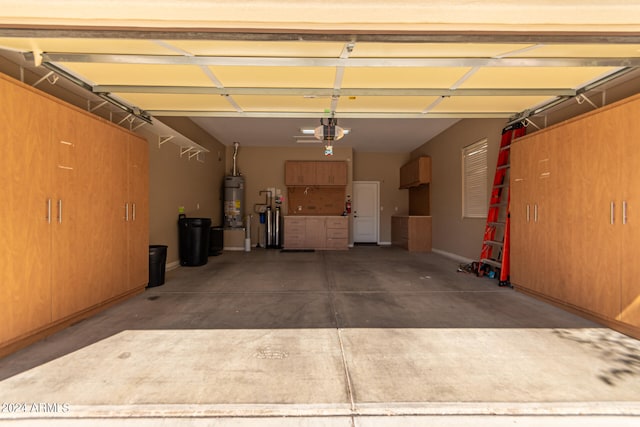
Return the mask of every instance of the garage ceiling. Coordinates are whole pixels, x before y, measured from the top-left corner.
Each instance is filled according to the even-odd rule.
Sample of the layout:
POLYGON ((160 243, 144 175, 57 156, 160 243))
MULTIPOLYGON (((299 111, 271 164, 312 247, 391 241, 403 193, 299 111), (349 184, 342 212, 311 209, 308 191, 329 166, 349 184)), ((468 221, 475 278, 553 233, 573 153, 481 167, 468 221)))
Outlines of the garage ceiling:
MULTIPOLYGON (((155 6, 145 19, 118 12, 115 8, 92 10, 91 15, 101 12, 111 20, 89 21, 88 12, 74 8, 80 1, 52 2, 27 1, 45 8, 58 3, 48 16, 45 10, 32 11, 21 2, 19 15, 9 7, 0 12, 0 49, 21 53, 25 59, 81 83, 88 90, 129 107, 141 117, 188 116, 227 146, 236 140, 246 145, 286 146, 313 139, 301 137, 300 127, 316 127, 320 119, 334 114, 341 125, 353 131, 340 142, 363 151, 410 151, 462 118, 496 118, 508 120, 566 98, 576 97, 596 84, 640 67, 640 39, 637 35, 640 8, 636 2, 612 2, 601 8, 589 2, 579 2, 589 14, 576 15, 563 26, 571 32, 557 33, 557 29, 567 17, 547 19, 544 27, 538 9, 555 7, 553 2, 523 2, 536 10, 535 16, 525 15, 522 28, 533 27, 538 33, 468 32, 473 16, 463 13, 449 27, 466 28, 466 32, 439 32, 409 31, 400 22, 413 13, 440 10, 414 2, 340 2, 361 12, 353 23, 333 22, 331 26, 346 26, 341 29, 303 31, 296 27, 295 14, 306 17, 308 29, 322 25, 323 20, 298 7, 303 3, 316 10, 326 7, 309 1, 295 2, 298 8, 286 9, 283 1, 208 2, 218 6, 217 29, 211 32, 211 12, 202 1, 169 1, 161 16, 155 6), (368 26, 367 16, 387 31, 360 30, 368 26), (381 3, 386 3, 389 14, 385 23, 380 11, 381 3), (273 8, 260 19, 256 12, 269 5, 273 8), (576 33, 575 29, 590 26, 591 32, 576 33), (235 21, 244 14, 254 21, 235 21), (624 13, 616 17, 610 13, 612 8, 624 13), (236 24, 236 31, 220 28, 236 24), (173 9, 175 18, 172 22, 167 15, 173 9), (366 4, 376 6, 369 13, 366 4)), ((435 2, 450 7, 466 3, 468 9, 507 7, 508 2, 435 2)), ((496 19, 477 15, 474 24, 490 28, 496 19)), ((429 25, 442 27, 442 22, 429 25)))

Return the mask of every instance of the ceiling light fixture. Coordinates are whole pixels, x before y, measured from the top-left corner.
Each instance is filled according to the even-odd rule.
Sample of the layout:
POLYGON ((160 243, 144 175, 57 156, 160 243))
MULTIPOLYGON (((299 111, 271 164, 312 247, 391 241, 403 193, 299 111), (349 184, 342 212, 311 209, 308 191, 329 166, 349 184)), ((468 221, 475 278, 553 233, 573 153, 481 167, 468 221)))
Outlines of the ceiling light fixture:
MULTIPOLYGON (((315 128, 309 127, 307 128, 300 128, 300 132, 304 135, 314 135, 315 137, 315 128)), ((350 134, 351 130, 352 129, 346 128, 342 128, 343 130, 343 135, 347 135, 350 134)))

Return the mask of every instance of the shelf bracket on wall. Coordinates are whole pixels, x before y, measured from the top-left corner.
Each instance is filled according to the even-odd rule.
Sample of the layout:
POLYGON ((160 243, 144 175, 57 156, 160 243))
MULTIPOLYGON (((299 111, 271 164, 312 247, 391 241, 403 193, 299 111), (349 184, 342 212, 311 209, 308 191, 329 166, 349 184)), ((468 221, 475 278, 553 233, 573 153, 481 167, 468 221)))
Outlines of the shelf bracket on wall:
POLYGON ((203 152, 192 147, 186 147, 184 148, 180 148, 180 156, 182 157, 186 155, 187 155, 189 160, 190 160, 195 157, 198 162, 204 163, 204 158, 200 159, 200 155, 203 152))
POLYGON ((31 86, 35 87, 38 86, 40 83, 46 80, 49 81, 50 84, 55 85, 60 77, 53 71, 51 71, 37 81, 31 86))
POLYGON ((122 120, 118 122, 118 125, 122 125, 122 123, 123 123, 129 119, 132 115, 133 114, 129 114, 125 116, 122 120))
POLYGON ((180 157, 184 157, 186 154, 188 159, 196 158, 197 161, 204 163, 204 158, 199 155, 210 151, 184 136, 159 120, 154 118, 151 125, 151 131, 155 133, 158 137, 158 148, 170 141, 179 147, 180 157))
MULTIPOLYGON (((527 127, 530 125, 531 125, 537 129, 538 131, 539 129, 540 131, 541 127, 535 124, 530 118, 527 118, 522 122, 525 127, 527 127)), ((545 118, 546 120, 546 115, 545 118)), ((545 126, 546 128, 546 125, 545 126)))
POLYGON ((131 131, 134 131, 146 125, 147 123, 143 121, 141 121, 138 125, 134 126, 133 127, 133 122, 130 128, 131 131))
POLYGON ((94 112, 100 108, 108 104, 108 102, 107 101, 103 101, 97 104, 96 106, 92 107, 91 104, 91 100, 88 100, 88 111, 90 112, 94 112))
POLYGON ((160 148, 164 143, 168 142, 174 138, 174 136, 173 135, 169 135, 167 136, 158 136, 158 148, 160 148))
POLYGON ((581 93, 575 97, 576 101, 579 105, 582 105, 585 101, 591 105, 594 109, 598 109, 599 107, 593 102, 583 93, 581 93))

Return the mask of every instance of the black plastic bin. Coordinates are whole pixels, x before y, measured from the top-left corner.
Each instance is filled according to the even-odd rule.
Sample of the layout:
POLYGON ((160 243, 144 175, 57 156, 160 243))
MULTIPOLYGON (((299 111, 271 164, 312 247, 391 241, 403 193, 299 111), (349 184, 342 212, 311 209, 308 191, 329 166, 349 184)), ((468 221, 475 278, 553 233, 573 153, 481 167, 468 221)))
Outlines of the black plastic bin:
POLYGON ((165 282, 165 275, 167 252, 167 246, 163 245, 149 245, 149 278, 148 287, 153 287, 163 285, 165 282))
POLYGON ((223 250, 224 244, 223 242, 224 230, 222 227, 211 227, 210 232, 210 236, 209 241, 210 239, 209 251, 208 256, 216 256, 220 254, 223 250))
POLYGON ((179 231, 179 251, 180 265, 185 266, 198 266, 206 264, 208 260, 209 244, 209 239, 211 224, 211 218, 188 218, 181 214, 178 221, 179 231))

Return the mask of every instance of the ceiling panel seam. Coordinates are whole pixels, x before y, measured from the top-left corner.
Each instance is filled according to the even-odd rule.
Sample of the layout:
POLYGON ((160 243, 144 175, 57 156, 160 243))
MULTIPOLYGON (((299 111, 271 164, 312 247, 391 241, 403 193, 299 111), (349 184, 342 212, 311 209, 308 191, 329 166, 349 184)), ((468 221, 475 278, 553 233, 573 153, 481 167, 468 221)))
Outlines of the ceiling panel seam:
MULTIPOLYGON (((193 110, 173 110, 151 109, 145 111, 153 116, 180 116, 203 117, 238 118, 306 118, 317 119, 321 113, 315 112, 276 112, 254 111, 237 112, 225 111, 193 110)), ((336 113, 336 117, 343 118, 384 119, 450 119, 473 118, 503 118, 505 119, 513 117, 513 113, 507 112, 446 112, 430 113, 426 114, 422 113, 385 113, 367 112, 363 113, 353 112, 345 112, 341 113, 336 113)))
POLYGON ((140 64, 155 65, 193 65, 206 66, 215 65, 238 66, 278 66, 293 67, 297 66, 316 67, 370 67, 374 68, 385 67, 617 67, 640 66, 640 57, 607 58, 557 58, 553 57, 535 58, 393 58, 317 58, 277 57, 244 57, 196 56, 192 57, 168 55, 110 54, 56 53, 42 53, 43 60, 47 62, 84 63, 140 64))
POLYGON ((365 32, 335 31, 330 32, 318 30, 298 31, 249 31, 241 29, 205 29, 191 28, 187 31, 168 30, 163 28, 142 29, 120 28, 94 28, 67 26, 59 26, 55 28, 32 25, 31 27, 3 25, 0 28, 0 36, 5 37, 38 38, 80 38, 87 39, 94 38, 154 40, 158 39, 173 40, 196 40, 213 41, 217 40, 266 41, 312 41, 345 42, 351 41, 366 42, 413 43, 530 43, 560 44, 564 43, 583 44, 601 43, 608 44, 640 44, 640 33, 627 31, 601 31, 597 32, 571 31, 555 32, 551 33, 542 31, 511 31, 507 32, 485 31, 407 31, 383 32, 369 31, 365 32))
POLYGON ((99 92, 139 93, 162 94, 203 94, 234 95, 269 95, 292 96, 555 96, 562 95, 573 96, 577 91, 573 88, 457 88, 453 89, 440 88, 344 88, 339 90, 326 88, 244 87, 225 87, 179 86, 151 86, 129 85, 95 85, 92 90, 99 92))

